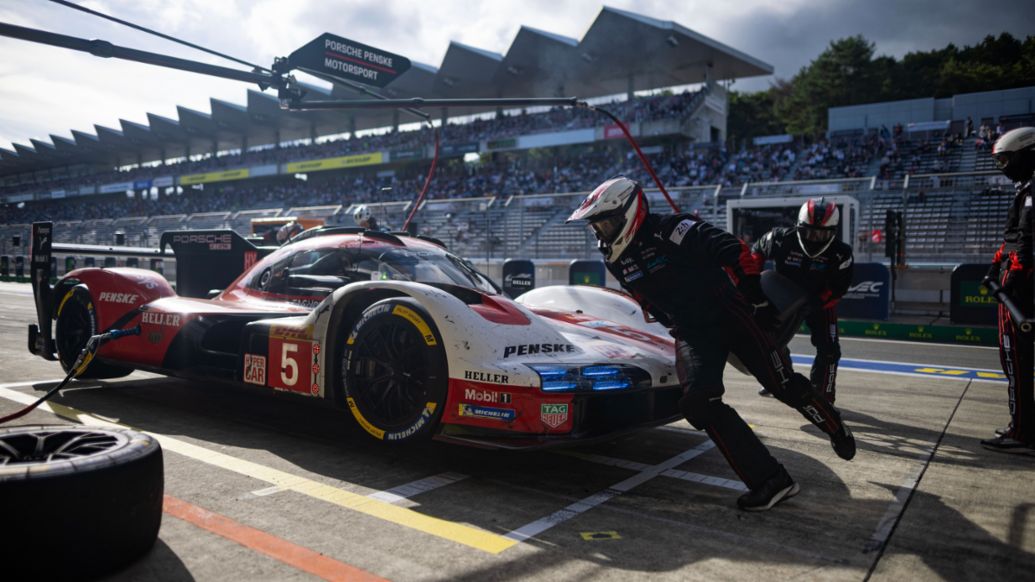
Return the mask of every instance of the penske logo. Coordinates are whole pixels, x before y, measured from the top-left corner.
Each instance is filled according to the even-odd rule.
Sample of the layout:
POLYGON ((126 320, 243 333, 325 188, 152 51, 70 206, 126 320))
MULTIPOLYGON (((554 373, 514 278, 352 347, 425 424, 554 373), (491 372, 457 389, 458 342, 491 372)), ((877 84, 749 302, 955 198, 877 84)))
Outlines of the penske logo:
POLYGON ((107 292, 100 292, 98 299, 100 302, 121 304, 134 304, 138 302, 139 296, 138 294, 107 292))

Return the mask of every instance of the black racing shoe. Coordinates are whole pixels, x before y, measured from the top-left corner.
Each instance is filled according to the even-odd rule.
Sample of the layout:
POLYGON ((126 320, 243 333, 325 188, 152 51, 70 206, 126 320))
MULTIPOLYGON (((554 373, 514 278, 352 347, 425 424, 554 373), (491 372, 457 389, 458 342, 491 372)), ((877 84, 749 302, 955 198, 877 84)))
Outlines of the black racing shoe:
POLYGON ((765 388, 761 388, 758 392, 759 397, 760 396, 767 397, 773 397, 773 393, 765 388))
POLYGON ((983 447, 989 450, 1006 453, 1019 454, 1035 455, 1035 448, 1032 444, 1023 442, 1004 435, 995 438, 983 440, 980 442, 983 447))
POLYGON ((780 466, 778 473, 766 481, 760 486, 739 497, 737 503, 739 508, 746 511, 767 511, 777 504, 796 495, 800 490, 799 486, 790 476, 784 467, 780 466))
POLYGON ((834 433, 830 435, 831 444, 836 454, 841 458, 845 460, 849 460, 853 459, 856 453, 856 445, 854 437, 847 425, 842 421, 838 430, 834 433))

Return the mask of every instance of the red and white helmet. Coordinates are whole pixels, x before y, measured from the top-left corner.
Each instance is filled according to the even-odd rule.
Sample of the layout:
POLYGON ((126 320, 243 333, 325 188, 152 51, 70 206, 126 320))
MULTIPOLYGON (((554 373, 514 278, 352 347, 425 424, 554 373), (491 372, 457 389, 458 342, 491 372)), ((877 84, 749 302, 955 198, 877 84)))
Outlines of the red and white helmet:
POLYGON ((648 214, 648 202, 641 186, 636 182, 624 177, 618 177, 604 182, 595 189, 568 218, 566 222, 588 220, 597 238, 601 243, 600 247, 608 263, 617 260, 635 236, 648 214))
POLYGON ((797 236, 801 247, 804 253, 811 258, 816 258, 828 249, 834 240, 839 223, 840 213, 835 203, 826 201, 825 198, 812 198, 802 205, 799 211, 797 227, 797 236))

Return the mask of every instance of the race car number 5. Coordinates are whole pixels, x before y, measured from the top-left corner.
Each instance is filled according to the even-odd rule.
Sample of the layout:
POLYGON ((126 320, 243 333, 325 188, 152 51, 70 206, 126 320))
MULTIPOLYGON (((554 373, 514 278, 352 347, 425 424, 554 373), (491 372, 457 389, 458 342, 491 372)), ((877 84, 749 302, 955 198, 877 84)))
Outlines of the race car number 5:
POLYGON ((279 338, 269 338, 269 371, 269 385, 275 388, 308 393, 310 385, 309 381, 313 357, 313 343, 308 341, 292 341, 279 338))
POLYGON ((297 383, 298 377, 298 366, 297 361, 290 356, 298 351, 298 345, 289 343, 282 344, 281 361, 281 369, 280 378, 282 383, 286 386, 294 387, 297 383))

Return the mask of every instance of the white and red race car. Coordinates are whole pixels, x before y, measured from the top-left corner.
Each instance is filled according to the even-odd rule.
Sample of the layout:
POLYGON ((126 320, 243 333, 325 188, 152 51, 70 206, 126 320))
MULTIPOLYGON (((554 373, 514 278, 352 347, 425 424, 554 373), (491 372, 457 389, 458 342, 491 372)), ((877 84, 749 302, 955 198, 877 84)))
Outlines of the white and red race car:
POLYGON ((114 377, 138 369, 191 379, 219 380, 329 400, 343 407, 373 437, 386 441, 409 441, 428 437, 488 447, 521 448, 608 437, 630 430, 667 423, 681 416, 677 404, 681 392, 674 369, 674 343, 663 326, 646 321, 638 303, 623 293, 596 287, 560 286, 535 289, 512 301, 488 278, 435 241, 412 236, 341 228, 312 229, 277 250, 257 248, 231 231, 185 231, 166 234, 162 240, 176 251, 179 293, 158 273, 134 268, 89 268, 74 270, 50 287, 50 223, 34 224, 32 266, 39 325, 30 326, 30 351, 70 368, 89 337, 106 330, 140 327, 140 332, 103 345, 85 376, 114 377), (233 279, 224 289, 207 292, 200 284, 220 278, 233 279))

